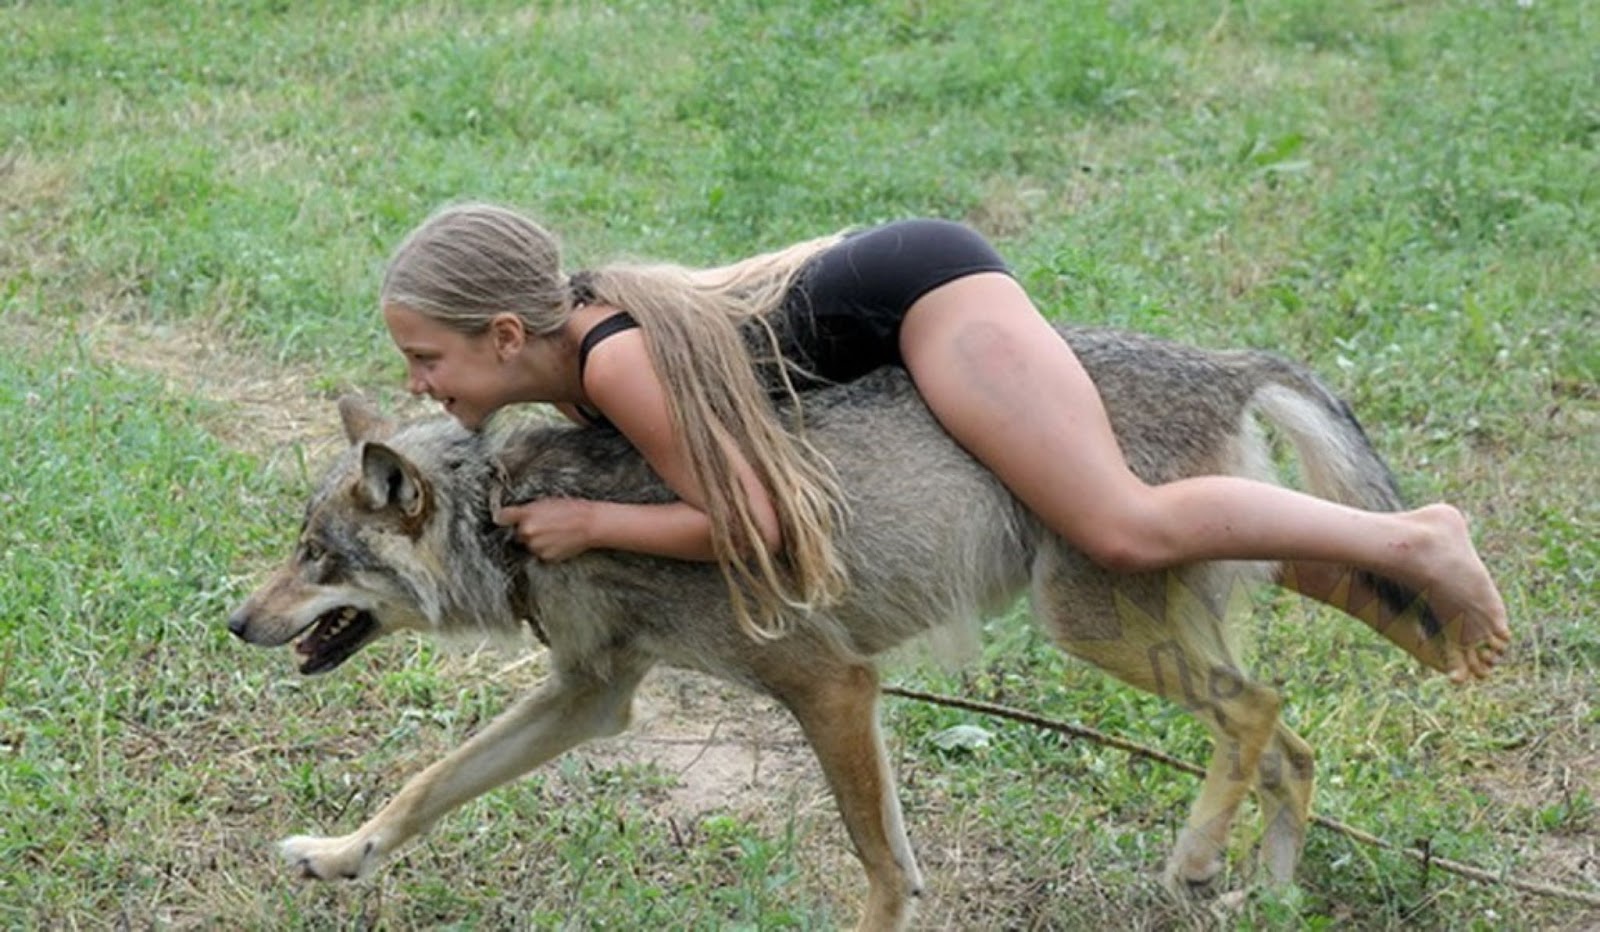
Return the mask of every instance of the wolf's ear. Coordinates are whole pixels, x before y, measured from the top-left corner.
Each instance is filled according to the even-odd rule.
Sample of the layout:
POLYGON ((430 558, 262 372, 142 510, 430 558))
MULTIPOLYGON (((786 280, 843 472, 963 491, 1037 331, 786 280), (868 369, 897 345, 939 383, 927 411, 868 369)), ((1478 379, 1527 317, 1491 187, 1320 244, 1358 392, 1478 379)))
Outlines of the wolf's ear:
POLYGON ((366 440, 380 440, 392 435, 396 428, 396 421, 384 416, 374 404, 359 395, 343 395, 337 402, 338 409, 347 439, 353 445, 366 440))
POLYGON ((425 518, 430 502, 430 487, 412 464, 385 444, 375 441, 364 441, 360 445, 361 477, 355 488, 355 493, 366 506, 375 509, 395 508, 407 521, 418 522, 425 518))

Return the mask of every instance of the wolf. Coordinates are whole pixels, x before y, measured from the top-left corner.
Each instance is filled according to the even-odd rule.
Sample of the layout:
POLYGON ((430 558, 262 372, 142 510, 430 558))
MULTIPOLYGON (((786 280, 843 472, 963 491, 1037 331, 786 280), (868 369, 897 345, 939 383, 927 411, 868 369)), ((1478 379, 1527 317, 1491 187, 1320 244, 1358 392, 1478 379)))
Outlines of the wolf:
MULTIPOLYGON (((1285 566, 1269 563, 1199 563, 1160 573, 1117 574, 1103 570, 1045 527, 937 425, 902 369, 886 369, 849 384, 807 393, 793 424, 833 464, 847 501, 848 518, 837 542, 851 582, 838 603, 788 619, 784 637, 753 640, 736 625, 725 580, 714 566, 605 550, 550 564, 533 558, 488 517, 498 505, 553 495, 637 502, 669 502, 671 494, 624 438, 611 430, 530 422, 474 434, 443 415, 401 424, 354 397, 338 404, 349 446, 331 465, 308 503, 293 554, 229 617, 230 631, 255 646, 293 645, 305 675, 330 671, 377 638, 395 631, 494 637, 531 629, 547 647, 551 674, 542 686, 415 778, 363 825, 340 837, 288 837, 280 851, 308 879, 360 878, 452 809, 585 741, 624 731, 640 680, 658 663, 696 670, 774 697, 793 714, 818 761, 867 877, 862 929, 905 928, 924 883, 905 830, 878 720, 879 655, 930 631, 964 631, 1028 593, 1033 617, 1056 646, 1123 681, 1182 705, 1208 727, 1216 743, 1202 787, 1163 871, 1177 889, 1208 884, 1220 873, 1231 822, 1244 798, 1255 792, 1264 824, 1258 856, 1269 881, 1290 882, 1303 846, 1313 788, 1313 750, 1280 719, 1280 696, 1240 666, 1227 618, 1250 586, 1284 581, 1285 566)), ((1148 483, 1219 473, 1280 482, 1264 423, 1289 442, 1303 487, 1314 494, 1377 511, 1403 507, 1393 476, 1346 404, 1306 369, 1269 352, 1203 350, 1115 329, 1060 328, 1098 386, 1129 464, 1148 483)), ((1414 609, 1413 594, 1390 582, 1367 580, 1395 614, 1414 609)))

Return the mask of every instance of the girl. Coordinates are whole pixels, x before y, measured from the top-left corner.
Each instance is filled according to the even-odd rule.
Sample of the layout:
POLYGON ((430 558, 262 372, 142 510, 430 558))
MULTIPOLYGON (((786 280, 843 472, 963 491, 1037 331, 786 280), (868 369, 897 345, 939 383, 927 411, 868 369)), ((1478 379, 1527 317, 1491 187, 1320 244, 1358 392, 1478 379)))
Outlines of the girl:
POLYGON ((1366 512, 1241 477, 1206 476, 1150 487, 1128 470, 1094 384, 985 240, 959 223, 918 219, 810 241, 718 269, 618 263, 567 276, 551 234, 505 207, 468 203, 441 210, 409 235, 392 257, 379 295, 386 325, 407 362, 407 389, 431 397, 471 430, 507 404, 543 400, 578 422, 610 424, 625 435, 681 500, 664 506, 547 499, 503 509, 496 517, 540 560, 563 560, 594 548, 620 549, 690 560, 717 560, 728 578, 741 624, 754 636, 776 636, 768 626, 780 607, 826 606, 846 582, 831 545, 841 508, 829 468, 773 418, 768 393, 850 380, 883 365, 903 365, 942 426, 1049 526, 1106 568, 1133 573, 1208 559, 1283 560, 1285 584, 1349 611, 1378 604, 1348 566, 1396 580, 1424 594, 1446 631, 1432 640, 1392 610, 1365 611, 1357 616, 1456 683, 1489 675, 1510 642, 1505 608, 1456 508, 1440 504, 1405 513, 1366 512))

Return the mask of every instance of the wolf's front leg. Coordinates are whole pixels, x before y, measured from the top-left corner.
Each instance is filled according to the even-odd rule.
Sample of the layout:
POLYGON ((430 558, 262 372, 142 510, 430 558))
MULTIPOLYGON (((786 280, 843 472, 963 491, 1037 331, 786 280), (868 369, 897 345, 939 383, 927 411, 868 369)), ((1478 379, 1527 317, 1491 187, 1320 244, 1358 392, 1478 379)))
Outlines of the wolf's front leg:
POLYGON ((806 664, 796 663, 779 648, 768 653, 784 660, 761 671, 764 684, 791 710, 803 729, 823 771, 867 875, 869 890, 858 928, 864 932, 894 932, 910 927, 915 902, 922 892, 923 881, 904 829, 901 811, 877 717, 878 676, 869 664, 813 655, 806 664))
POLYGON ((294 836, 280 843, 280 852, 309 879, 352 879, 367 876, 405 841, 426 830, 446 812, 592 738, 616 734, 626 728, 632 696, 648 665, 632 669, 619 662, 614 677, 605 682, 568 675, 554 677, 534 694, 513 707, 455 751, 414 777, 401 792, 355 832, 339 837, 294 836))

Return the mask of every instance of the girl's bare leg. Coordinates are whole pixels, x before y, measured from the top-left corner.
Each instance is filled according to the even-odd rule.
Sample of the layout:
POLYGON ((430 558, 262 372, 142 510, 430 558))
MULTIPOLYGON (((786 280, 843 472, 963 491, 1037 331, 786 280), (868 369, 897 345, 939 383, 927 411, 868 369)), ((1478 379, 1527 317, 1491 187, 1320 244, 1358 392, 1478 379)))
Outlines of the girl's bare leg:
POLYGON ((1500 595, 1471 543, 1463 517, 1443 504, 1403 513, 1365 512, 1277 486, 1232 476, 1204 476, 1150 487, 1128 470, 1097 390, 1076 356, 1036 310, 1019 285, 1009 275, 986 273, 962 278, 923 295, 908 313, 901 333, 901 350, 917 387, 943 426, 1052 528, 1107 568, 1129 571, 1151 570, 1204 559, 1253 559, 1320 562, 1362 568, 1413 587, 1425 596, 1446 629, 1442 667, 1457 682, 1489 676, 1511 635, 1500 595))

